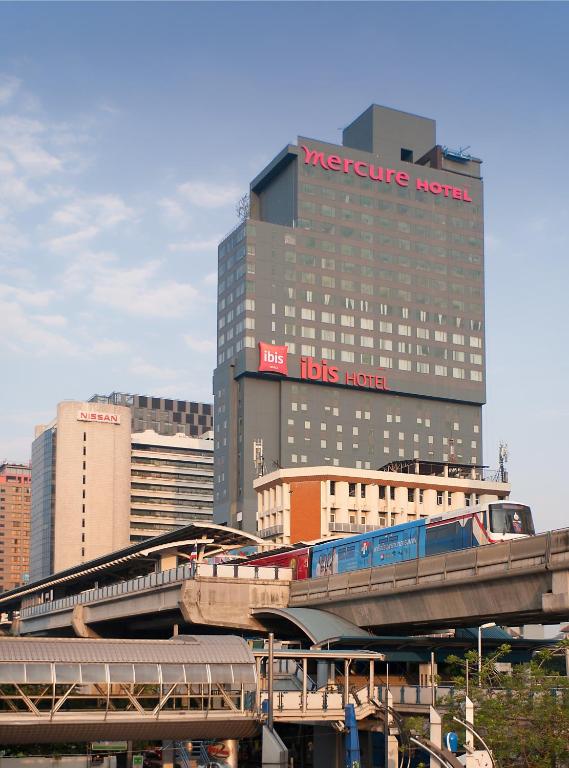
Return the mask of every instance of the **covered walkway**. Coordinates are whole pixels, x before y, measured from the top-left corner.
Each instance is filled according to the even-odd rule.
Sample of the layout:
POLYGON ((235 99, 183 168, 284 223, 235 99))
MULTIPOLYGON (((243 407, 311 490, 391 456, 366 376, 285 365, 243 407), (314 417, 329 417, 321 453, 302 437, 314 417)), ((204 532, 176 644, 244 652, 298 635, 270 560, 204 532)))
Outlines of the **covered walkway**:
POLYGON ((255 706, 256 674, 255 659, 244 639, 232 636, 180 636, 168 641, 133 641, 113 640, 0 638, 0 744, 123 739, 165 739, 231 737, 253 736, 257 729, 255 706))

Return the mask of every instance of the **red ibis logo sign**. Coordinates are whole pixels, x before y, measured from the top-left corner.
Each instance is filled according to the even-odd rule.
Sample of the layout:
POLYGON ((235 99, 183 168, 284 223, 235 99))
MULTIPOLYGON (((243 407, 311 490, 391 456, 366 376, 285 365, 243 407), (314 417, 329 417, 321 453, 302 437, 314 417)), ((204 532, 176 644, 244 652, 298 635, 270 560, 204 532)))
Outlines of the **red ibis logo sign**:
POLYGON ((288 350, 287 346, 279 346, 270 344, 263 342, 259 342, 259 365, 258 370, 276 373, 288 376, 287 358, 288 350))

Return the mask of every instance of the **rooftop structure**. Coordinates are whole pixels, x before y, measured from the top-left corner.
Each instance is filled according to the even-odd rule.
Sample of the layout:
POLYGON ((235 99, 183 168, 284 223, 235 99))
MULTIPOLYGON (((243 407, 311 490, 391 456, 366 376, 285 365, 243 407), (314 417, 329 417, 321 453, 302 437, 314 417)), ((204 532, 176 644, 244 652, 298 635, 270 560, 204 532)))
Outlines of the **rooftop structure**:
POLYGON ((151 430, 163 435, 172 435, 183 433, 191 437, 199 437, 213 428, 212 404, 198 402, 118 392, 113 392, 108 395, 95 394, 89 399, 89 403, 104 403, 123 406, 131 409, 131 428, 133 433, 151 430))

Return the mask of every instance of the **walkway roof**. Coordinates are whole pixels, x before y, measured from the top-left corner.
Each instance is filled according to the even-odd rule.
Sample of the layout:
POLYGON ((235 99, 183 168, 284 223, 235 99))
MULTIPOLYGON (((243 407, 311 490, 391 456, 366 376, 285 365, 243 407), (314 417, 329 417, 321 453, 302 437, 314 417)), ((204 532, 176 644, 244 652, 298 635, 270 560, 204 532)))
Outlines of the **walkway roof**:
POLYGON ((81 588, 82 582, 90 588, 96 579, 101 586, 109 579, 115 582, 124 578, 131 578, 153 572, 156 561, 170 550, 177 550, 189 557, 197 544, 206 556, 211 556, 237 547, 252 545, 266 546, 266 542, 250 533, 208 522, 197 521, 191 524, 145 540, 100 557, 11 590, 0 595, 0 610, 6 610, 11 603, 17 604, 22 597, 70 582, 81 588))

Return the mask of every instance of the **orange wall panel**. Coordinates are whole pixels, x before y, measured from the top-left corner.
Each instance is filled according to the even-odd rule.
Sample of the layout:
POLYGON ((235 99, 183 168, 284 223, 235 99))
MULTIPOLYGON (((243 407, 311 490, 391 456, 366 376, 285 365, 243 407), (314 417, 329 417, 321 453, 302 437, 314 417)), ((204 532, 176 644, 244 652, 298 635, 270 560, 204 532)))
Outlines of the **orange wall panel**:
POLYGON ((304 481, 290 482, 290 540, 292 544, 301 541, 308 541, 321 538, 321 485, 320 480, 308 480, 304 481))

